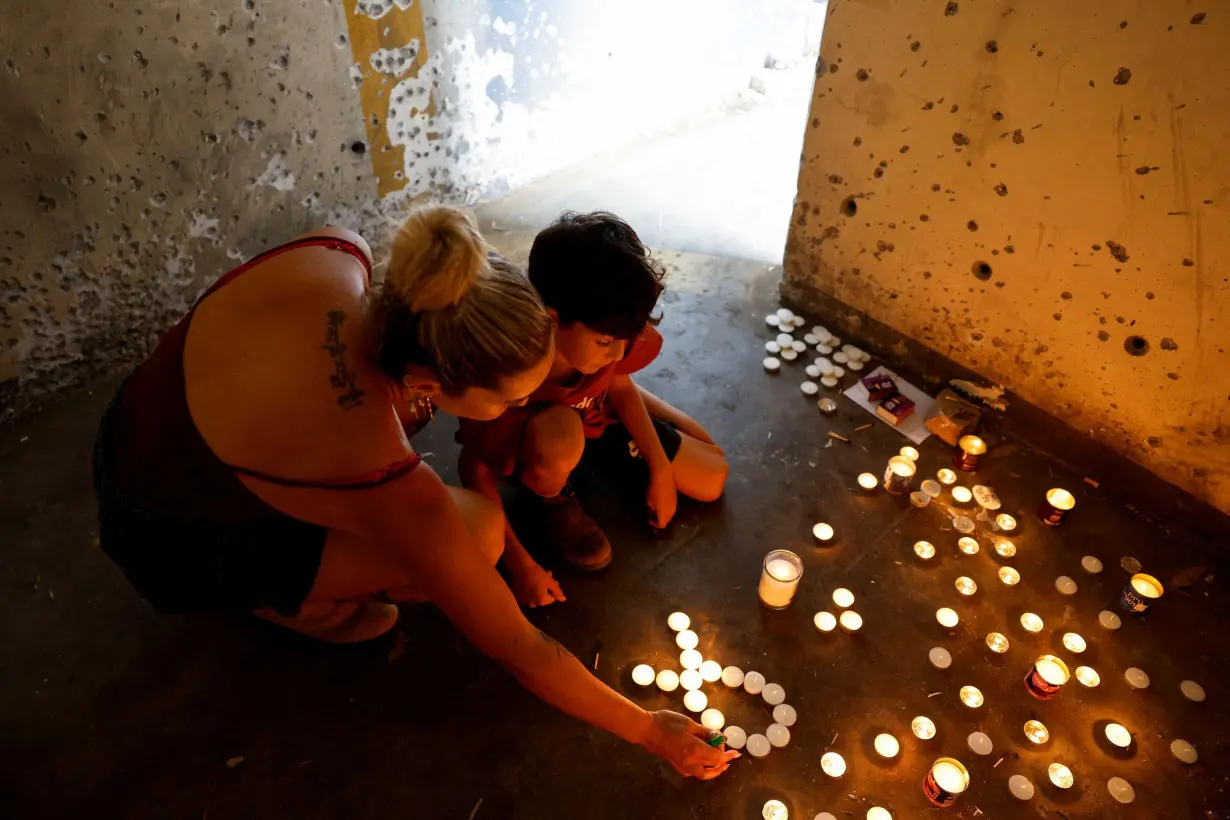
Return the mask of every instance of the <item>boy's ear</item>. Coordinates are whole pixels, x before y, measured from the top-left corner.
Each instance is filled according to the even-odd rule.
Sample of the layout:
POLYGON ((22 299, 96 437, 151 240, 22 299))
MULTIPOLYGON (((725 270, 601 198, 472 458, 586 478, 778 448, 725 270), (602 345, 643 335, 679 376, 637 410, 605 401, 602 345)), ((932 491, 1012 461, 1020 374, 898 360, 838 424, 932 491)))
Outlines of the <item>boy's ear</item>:
POLYGON ((550 318, 553 325, 558 328, 560 324, 558 311, 552 308, 547 308, 546 311, 550 318))

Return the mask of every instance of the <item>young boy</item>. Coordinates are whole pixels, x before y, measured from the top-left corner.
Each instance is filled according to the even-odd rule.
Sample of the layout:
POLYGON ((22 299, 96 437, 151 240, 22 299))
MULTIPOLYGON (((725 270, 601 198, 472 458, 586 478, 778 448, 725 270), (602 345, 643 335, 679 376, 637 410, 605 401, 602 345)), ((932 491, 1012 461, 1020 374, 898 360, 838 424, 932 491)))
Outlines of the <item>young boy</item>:
MULTIPOLYGON (((664 271, 625 222, 609 212, 566 213, 536 237, 529 256, 528 275, 557 324, 554 362, 546 381, 526 402, 491 422, 462 421, 460 470, 463 484, 498 502, 498 479, 515 480, 537 497, 529 514, 546 547, 580 570, 597 571, 611 563, 611 544, 568 487, 569 477, 586 451, 602 459, 603 468, 644 481, 651 526, 666 527, 675 514, 678 492, 705 503, 716 500, 722 493, 728 469, 724 454, 698 422, 632 382, 631 375, 647 366, 661 352, 662 340, 652 313, 662 291, 664 271)), ((506 532, 505 563, 514 592, 523 604, 536 607, 565 599, 558 582, 532 559, 509 525, 506 532)))

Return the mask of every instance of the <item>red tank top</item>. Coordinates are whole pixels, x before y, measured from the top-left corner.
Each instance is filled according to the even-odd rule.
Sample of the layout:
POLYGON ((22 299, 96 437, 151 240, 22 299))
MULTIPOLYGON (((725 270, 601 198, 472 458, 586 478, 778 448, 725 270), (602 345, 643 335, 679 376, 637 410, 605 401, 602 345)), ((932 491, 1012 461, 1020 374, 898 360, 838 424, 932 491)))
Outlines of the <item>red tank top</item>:
POLYGON ((248 475, 279 485, 339 489, 360 489, 385 483, 412 470, 421 460, 417 454, 374 473, 333 482, 303 482, 271 476, 225 463, 212 451, 195 426, 187 404, 183 360, 186 339, 194 311, 205 298, 257 264, 294 249, 317 246, 345 252, 362 262, 370 284, 371 270, 367 258, 355 244, 340 238, 316 236, 295 240, 264 253, 222 276, 201 297, 191 311, 165 335, 153 353, 125 382, 111 414, 111 434, 107 444, 109 467, 120 488, 137 506, 151 511, 209 523, 232 523, 287 517, 246 488, 237 475, 248 475))

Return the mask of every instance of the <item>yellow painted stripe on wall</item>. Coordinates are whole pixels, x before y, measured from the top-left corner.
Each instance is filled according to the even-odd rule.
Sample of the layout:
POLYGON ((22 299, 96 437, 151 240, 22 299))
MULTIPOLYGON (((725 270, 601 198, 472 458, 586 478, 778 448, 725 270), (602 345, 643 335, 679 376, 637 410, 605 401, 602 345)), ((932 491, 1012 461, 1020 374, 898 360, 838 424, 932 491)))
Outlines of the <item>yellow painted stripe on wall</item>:
MULTIPOLYGON (((425 30, 421 2, 414 2, 405 11, 395 6, 378 20, 357 11, 358 3, 347 0, 344 7, 353 56, 363 74, 359 91, 373 170, 378 182, 378 196, 382 197, 404 188, 408 181, 404 176, 404 146, 390 144, 386 123, 392 89, 404 78, 417 76, 427 58, 425 30), (404 75, 394 77, 372 68, 370 57, 381 48, 392 49, 405 46, 413 40, 418 40, 420 50, 404 75)), ((428 120, 435 115, 435 98, 433 93, 428 109, 422 113, 428 120)))

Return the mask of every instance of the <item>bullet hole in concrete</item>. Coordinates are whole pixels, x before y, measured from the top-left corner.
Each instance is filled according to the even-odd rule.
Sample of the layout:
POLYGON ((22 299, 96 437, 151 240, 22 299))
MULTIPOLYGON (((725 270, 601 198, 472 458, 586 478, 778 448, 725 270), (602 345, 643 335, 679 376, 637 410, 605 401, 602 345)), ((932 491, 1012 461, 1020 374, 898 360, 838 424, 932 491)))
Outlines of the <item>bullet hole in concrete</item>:
POLYGON ((1135 169, 1135 173, 1138 175, 1146 175, 1152 171, 1160 170, 1158 166, 1141 166, 1135 169))
POLYGON ((974 220, 969 220, 967 224, 968 231, 975 232, 979 229, 978 223, 974 220))
POLYGON ((1065 291, 1061 293, 1061 298, 1064 300, 1070 300, 1073 298, 1073 294, 1071 292, 1065 291))
POLYGON ((288 68, 289 64, 289 54, 283 53, 276 58, 275 62, 278 68, 284 70, 288 68))
POLYGON ((820 122, 818 118, 813 118, 811 121, 811 127, 814 128, 818 128, 820 122))
POLYGON ((978 279, 982 281, 990 281, 993 271, 991 265, 983 261, 978 261, 973 264, 972 269, 973 275, 978 279))
POLYGON ((946 17, 950 17, 956 15, 959 11, 959 3, 955 2, 948 2, 946 7, 945 14, 946 17))
POLYGON ((884 174, 884 167, 877 167, 873 172, 873 176, 876 178, 882 178, 884 174))
POLYGON ((919 220, 923 222, 928 222, 930 218, 928 214, 923 214, 919 216, 919 220))
POLYGON ((899 153, 903 154, 907 153, 910 149, 910 145, 904 145, 899 149, 899 153))
POLYGON ((934 107, 934 102, 929 101, 924 104, 921 110, 927 111, 928 110, 932 110, 934 107))
POLYGON ((1113 78, 1113 83, 1117 85, 1125 85, 1130 82, 1132 74, 1129 68, 1121 67, 1113 78))
POLYGON ((1018 128, 1013 131, 1012 136, 1012 140, 1014 144, 1022 144, 1026 141, 1023 134, 1023 130, 1018 128))
POLYGON ((55 210, 56 206, 56 203, 54 199, 41 194, 40 194, 38 198, 39 205, 44 212, 49 212, 55 210))
POLYGON ((856 71, 856 76, 859 81, 865 81, 869 79, 869 70, 861 68, 856 71))
POLYGON ((1186 267, 1190 267, 1194 266, 1194 261, 1189 258, 1184 258, 1182 261, 1182 265, 1186 267))
POLYGON ((1119 25, 1119 29, 1124 29, 1128 26, 1128 22, 1126 21, 1121 21, 1119 25))
POLYGON ((247 37, 247 46, 252 47, 256 45, 256 39, 253 37, 247 37))
POLYGON ((1207 200, 1202 200, 1203 204, 1209 205, 1213 204, 1213 200, 1209 199, 1205 199, 1207 200))
POLYGON ((337 45, 340 47, 346 45, 348 41, 347 35, 344 33, 338 36, 337 41, 337 45))
POLYGON ((1060 321, 1062 318, 1062 314, 1058 312, 1057 312, 1053 314, 1053 319, 1056 321, 1060 321))
POLYGON ((933 274, 929 271, 924 271, 923 274, 923 279, 926 280, 931 278, 933 274))
POLYGON ((959 105, 953 104, 950 109, 950 113, 957 113, 959 109, 959 105))
POLYGON ((959 131, 952 134, 952 142, 957 146, 965 146, 969 144, 969 138, 959 131))
POLYGON ((208 144, 216 144, 219 140, 217 134, 210 132, 202 132, 202 141, 208 144))
POLYGON ((1116 319, 1117 323, 1122 324, 1126 323, 1125 322, 1125 318, 1122 316, 1117 316, 1116 319))
POLYGON ((858 207, 855 197, 849 196, 842 201, 840 209, 843 214, 848 217, 852 217, 856 215, 858 207))
POLYGON ((1191 18, 1189 22, 1193 25, 1198 25, 1204 22, 1206 18, 1206 12, 1195 13, 1191 18))
POLYGON ((1125 351, 1134 356, 1144 356, 1150 351, 1150 344, 1146 338, 1136 335, 1125 338, 1124 347, 1125 351))
POLYGON ((1106 244, 1108 249, 1113 257, 1121 263, 1126 263, 1130 258, 1124 246, 1116 242, 1107 240, 1106 244))
POLYGON ((996 40, 991 40, 986 42, 985 47, 988 53, 994 54, 998 52, 999 48, 996 40))
POLYGON ((1109 341, 1110 335, 1106 330, 1100 330, 1097 335, 1099 340, 1103 342, 1109 341))
POLYGON ((853 145, 857 147, 862 145, 862 141, 861 137, 856 136, 853 141, 853 145))
POLYGON ((75 137, 79 144, 84 144, 87 139, 87 135, 83 131, 79 130, 75 132, 75 137))
POLYGON ((141 51, 134 51, 132 57, 133 62, 141 69, 145 69, 149 64, 148 60, 144 56, 141 51))
POLYGON ((1174 372, 1169 372, 1166 374, 1169 379, 1177 381, 1180 378, 1178 374, 1174 372))
POLYGON ((367 150, 367 146, 365 142, 361 141, 355 141, 350 146, 351 152, 357 156, 361 156, 365 154, 367 150))
POLYGON ((1162 350, 1167 351, 1174 351, 1178 349, 1177 343, 1171 337, 1164 337, 1161 341, 1160 345, 1162 350))
POLYGON ((933 183, 931 186, 931 190, 934 192, 938 192, 941 191, 942 187, 939 183, 933 183))
POLYGON ((910 46, 911 51, 916 52, 920 51, 921 45, 921 41, 913 41, 910 46))
POLYGON ((1160 447, 1162 443, 1162 439, 1156 436, 1151 436, 1147 438, 1147 441, 1150 446, 1155 448, 1160 447))
POLYGON ((1093 251, 1097 251, 1101 250, 1102 246, 1096 243, 1092 245, 1092 249, 1093 251))
POLYGON ((830 174, 828 178, 829 182, 835 185, 844 183, 844 178, 837 174, 830 174))
POLYGON ((840 66, 836 63, 834 63, 829 66, 829 71, 832 73, 838 73, 840 66))
POLYGON ((1003 197, 1008 195, 1008 190, 1007 186, 1003 183, 998 183, 993 189, 999 196, 1003 197))

